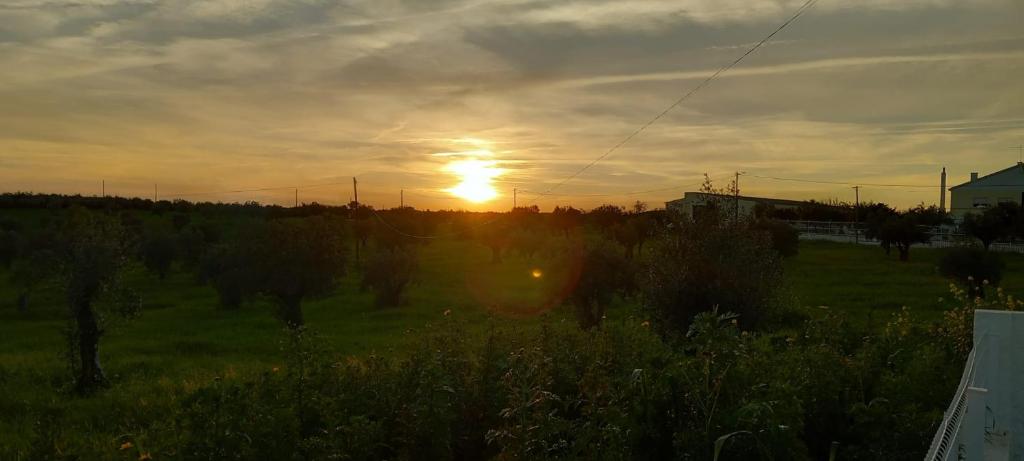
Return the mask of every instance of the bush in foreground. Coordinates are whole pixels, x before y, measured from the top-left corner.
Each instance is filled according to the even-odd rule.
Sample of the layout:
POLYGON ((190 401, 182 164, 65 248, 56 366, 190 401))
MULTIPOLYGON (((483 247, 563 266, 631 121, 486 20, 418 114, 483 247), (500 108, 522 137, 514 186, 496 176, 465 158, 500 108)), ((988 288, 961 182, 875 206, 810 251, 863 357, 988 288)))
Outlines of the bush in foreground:
POLYGON ((1005 264, 997 253, 986 251, 980 248, 970 247, 960 247, 949 250, 939 261, 939 271, 943 276, 955 279, 973 292, 982 297, 985 295, 984 286, 988 284, 999 286, 1005 264))

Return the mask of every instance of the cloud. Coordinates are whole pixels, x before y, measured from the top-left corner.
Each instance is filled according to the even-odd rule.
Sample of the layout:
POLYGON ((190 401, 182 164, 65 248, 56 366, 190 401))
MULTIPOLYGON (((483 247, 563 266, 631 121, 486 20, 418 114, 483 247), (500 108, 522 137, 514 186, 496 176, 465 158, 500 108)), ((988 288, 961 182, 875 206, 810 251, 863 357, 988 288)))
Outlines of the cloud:
MULTIPOLYGON (((486 149, 508 172, 500 184, 534 190, 558 183, 642 125, 695 83, 739 55, 803 2, 786 0, 591 1, 489 0, 349 0, 80 1, 10 0, 0 10, 0 164, 0 181, 11 188, 68 190, 91 185, 77 176, 102 177, 148 194, 154 180, 180 192, 328 182, 333 178, 364 174, 367 190, 379 191, 380 200, 397 200, 396 186, 435 192, 453 186, 441 170, 446 160, 486 149)), ((810 177, 873 179, 930 180, 934 167, 945 164, 951 171, 991 169, 1015 158, 1002 144, 1023 137, 1024 93, 1015 76, 1024 68, 1021 37, 1013 19, 1021 6, 1006 1, 868 0, 864 2, 821 2, 790 29, 608 158, 564 186, 583 206, 638 197, 604 195, 694 183, 705 172, 720 174, 740 170, 810 177)), ((752 192, 811 197, 839 190, 749 181, 752 192)), ((345 199, 346 189, 310 190, 321 201, 345 199)), ((640 198, 660 200, 681 192, 670 190, 640 198)), ((890 200, 903 206, 918 198, 893 195, 890 200)))

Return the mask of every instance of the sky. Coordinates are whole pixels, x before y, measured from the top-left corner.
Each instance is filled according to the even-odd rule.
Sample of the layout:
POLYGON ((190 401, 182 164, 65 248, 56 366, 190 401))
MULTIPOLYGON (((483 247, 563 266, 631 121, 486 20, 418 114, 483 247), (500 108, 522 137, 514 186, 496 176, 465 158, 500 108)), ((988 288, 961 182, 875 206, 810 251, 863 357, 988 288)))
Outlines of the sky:
POLYGON ((1021 157, 1013 147, 1024 142, 1024 3, 1018 0, 821 0, 771 41, 593 167, 555 189, 555 195, 542 195, 625 138, 719 68, 731 62, 790 17, 804 0, 0 0, 0 191, 100 194, 102 180, 109 195, 153 197, 155 184, 160 198, 291 204, 298 184, 301 201, 337 204, 351 200, 351 177, 358 176, 360 201, 379 207, 398 206, 403 188, 405 204, 423 209, 509 209, 514 188, 518 205, 590 207, 643 200, 655 207, 698 188, 705 172, 721 187, 739 170, 741 194, 796 199, 854 199, 849 185, 772 180, 765 177, 873 184, 909 184, 923 187, 863 187, 859 197, 901 206, 937 203, 939 171, 946 166, 951 186, 967 180, 972 171, 987 173, 1013 165, 1021 157), (481 204, 459 199, 459 166, 468 161, 485 166, 497 197, 481 204), (234 193, 221 191, 275 188, 279 190, 234 193))

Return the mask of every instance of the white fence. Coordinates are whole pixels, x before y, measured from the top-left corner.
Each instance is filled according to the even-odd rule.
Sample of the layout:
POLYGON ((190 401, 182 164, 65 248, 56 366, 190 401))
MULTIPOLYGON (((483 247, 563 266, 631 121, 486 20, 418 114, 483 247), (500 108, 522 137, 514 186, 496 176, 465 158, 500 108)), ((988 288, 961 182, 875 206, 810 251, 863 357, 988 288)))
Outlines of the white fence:
MULTIPOLYGON (((785 221, 798 231, 802 240, 818 240, 878 245, 879 241, 865 237, 865 225, 861 223, 817 221, 785 221)), ((941 248, 967 246, 977 243, 975 239, 960 232, 957 228, 950 226, 929 226, 925 229, 930 237, 930 242, 926 244, 917 244, 922 247, 941 248)), ((1005 241, 992 243, 990 249, 994 251, 1024 253, 1024 242, 1005 241)))

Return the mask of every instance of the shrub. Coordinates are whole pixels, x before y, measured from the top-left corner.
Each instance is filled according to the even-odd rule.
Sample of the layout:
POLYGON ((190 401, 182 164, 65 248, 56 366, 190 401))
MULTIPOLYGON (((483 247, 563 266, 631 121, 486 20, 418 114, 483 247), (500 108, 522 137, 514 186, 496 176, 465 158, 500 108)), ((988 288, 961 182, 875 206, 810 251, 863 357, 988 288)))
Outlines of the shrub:
POLYGON ((766 234, 751 231, 746 227, 714 218, 712 213, 706 213, 700 221, 690 221, 684 218, 674 223, 673 230, 662 237, 655 250, 658 257, 651 260, 643 283, 645 307, 665 333, 680 334, 686 332, 695 314, 716 308, 739 315, 739 322, 746 328, 756 327, 765 315, 779 304, 782 281, 782 265, 766 234))
POLYGON ((401 304, 403 292, 411 280, 416 267, 416 255, 410 250, 399 250, 395 251, 378 251, 367 261, 362 280, 362 287, 372 289, 375 295, 375 304, 379 307, 395 307, 401 304))
POLYGON ((772 247, 783 257, 789 257, 794 256, 798 253, 799 247, 799 232, 792 226, 782 221, 770 220, 761 220, 754 223, 752 227, 754 230, 767 233, 770 239, 772 247))
POLYGON ((955 279, 965 285, 971 290, 976 291, 979 296, 984 296, 984 288, 985 284, 999 285, 1005 265, 998 254, 973 247, 961 247, 952 249, 945 253, 939 262, 939 271, 943 276, 955 279))

